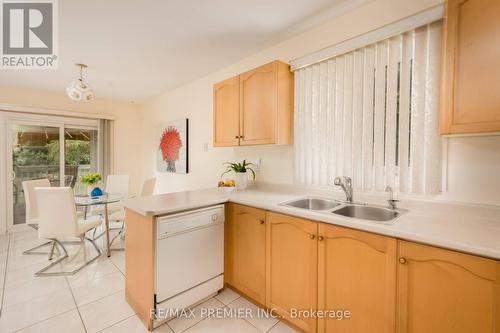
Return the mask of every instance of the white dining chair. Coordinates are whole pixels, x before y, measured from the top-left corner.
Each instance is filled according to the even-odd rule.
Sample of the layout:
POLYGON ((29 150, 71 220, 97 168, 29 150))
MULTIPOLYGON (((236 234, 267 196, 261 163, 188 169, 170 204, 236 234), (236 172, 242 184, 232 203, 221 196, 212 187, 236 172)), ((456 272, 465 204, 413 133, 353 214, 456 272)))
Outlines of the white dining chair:
POLYGON ((37 201, 39 218, 38 229, 38 237, 41 239, 48 239, 51 243, 51 248, 48 259, 52 260, 56 246, 62 249, 63 254, 42 269, 35 273, 35 276, 50 276, 73 275, 87 265, 94 261, 100 256, 101 252, 92 239, 85 237, 86 233, 101 224, 101 216, 92 216, 86 219, 78 219, 75 203, 73 190, 69 187, 38 187, 33 190, 37 201), (77 237, 80 238, 80 245, 83 249, 84 257, 84 262, 79 267, 68 272, 61 271, 55 272, 47 272, 47 270, 69 257, 68 253, 61 239, 77 237), (97 254, 88 260, 86 259, 85 240, 89 241, 93 246, 97 254))
MULTIPOLYGON (((120 210, 122 211, 117 211, 111 214, 109 218, 110 222, 117 222, 122 221, 123 223, 122 227, 118 234, 110 241, 111 245, 119 235, 123 241, 125 237, 125 223, 124 225, 125 218, 125 214, 124 210, 120 210)), ((156 182, 156 178, 149 178, 144 181, 141 188, 140 196, 150 196, 154 194, 154 191, 156 182)))
MULTIPOLYGON (((38 187, 50 187, 51 185, 48 179, 44 178, 44 179, 27 180, 22 182, 22 186, 24 195, 25 203, 25 210, 26 224, 33 229, 38 230, 39 219, 38 214, 38 207, 36 198, 34 194, 34 189, 38 187)), ((48 252, 36 251, 50 244, 50 242, 46 242, 29 249, 24 251, 23 254, 27 255, 32 254, 47 254, 48 252)))
POLYGON ((154 194, 155 187, 156 183, 156 178, 149 178, 144 181, 141 190, 141 196, 150 196, 154 194))
MULTIPOLYGON (((106 179, 105 190, 106 193, 120 194, 124 200, 129 197, 129 187, 130 177, 127 175, 108 175, 106 179)), ((118 211, 123 210, 123 205, 120 201, 119 203, 108 204, 108 213, 111 214, 118 211)), ((93 209, 92 213, 95 215, 97 214, 100 215, 104 214, 104 209, 102 206, 98 206, 93 209)))

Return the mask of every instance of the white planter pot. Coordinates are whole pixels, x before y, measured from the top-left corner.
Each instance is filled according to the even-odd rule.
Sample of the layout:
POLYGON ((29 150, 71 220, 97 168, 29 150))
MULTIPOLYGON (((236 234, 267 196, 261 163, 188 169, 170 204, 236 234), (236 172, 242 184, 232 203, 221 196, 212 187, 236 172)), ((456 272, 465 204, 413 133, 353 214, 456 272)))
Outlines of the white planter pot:
POLYGON ((237 172, 235 174, 236 189, 239 190, 243 190, 247 188, 248 184, 248 176, 246 172, 241 172, 243 173, 237 172))

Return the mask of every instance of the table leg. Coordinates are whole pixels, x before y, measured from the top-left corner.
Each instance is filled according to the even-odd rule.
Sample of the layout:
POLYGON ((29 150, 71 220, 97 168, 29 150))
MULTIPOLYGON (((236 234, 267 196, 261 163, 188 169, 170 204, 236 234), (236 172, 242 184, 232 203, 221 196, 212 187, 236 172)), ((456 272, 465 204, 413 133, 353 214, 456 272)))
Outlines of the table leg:
POLYGON ((106 253, 109 258, 111 255, 110 243, 109 230, 109 224, 108 211, 108 207, 106 203, 104 206, 105 225, 106 239, 106 253))

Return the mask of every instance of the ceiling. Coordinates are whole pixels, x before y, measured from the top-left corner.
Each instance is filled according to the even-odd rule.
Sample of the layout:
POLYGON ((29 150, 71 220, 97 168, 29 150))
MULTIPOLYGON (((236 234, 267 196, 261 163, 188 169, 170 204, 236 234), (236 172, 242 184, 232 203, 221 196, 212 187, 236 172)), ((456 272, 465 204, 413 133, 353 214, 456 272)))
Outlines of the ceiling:
POLYGON ((59 68, 55 70, 0 70, 0 84, 38 88, 61 91, 78 75, 74 63, 82 62, 90 66, 84 75, 98 97, 105 97, 134 102, 140 102, 224 67, 264 48, 322 22, 338 14, 339 8, 361 2, 358 0, 143 0, 86 0, 59 0, 59 68))

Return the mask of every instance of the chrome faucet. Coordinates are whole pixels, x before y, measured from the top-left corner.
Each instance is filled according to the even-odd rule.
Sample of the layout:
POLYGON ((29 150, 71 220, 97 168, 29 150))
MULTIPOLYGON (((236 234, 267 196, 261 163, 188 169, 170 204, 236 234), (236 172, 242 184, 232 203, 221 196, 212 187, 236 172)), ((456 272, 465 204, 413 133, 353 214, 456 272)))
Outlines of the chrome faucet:
POLYGON ((395 200, 393 196, 393 190, 391 186, 387 186, 385 190, 385 192, 389 192, 389 199, 387 200, 389 207, 393 210, 395 210, 397 208, 397 204, 399 201, 400 200, 395 200))
POLYGON ((353 201, 353 195, 352 180, 350 177, 344 176, 342 177, 336 177, 334 180, 334 185, 339 186, 342 188, 346 196, 346 201, 350 203, 354 202, 353 201))

